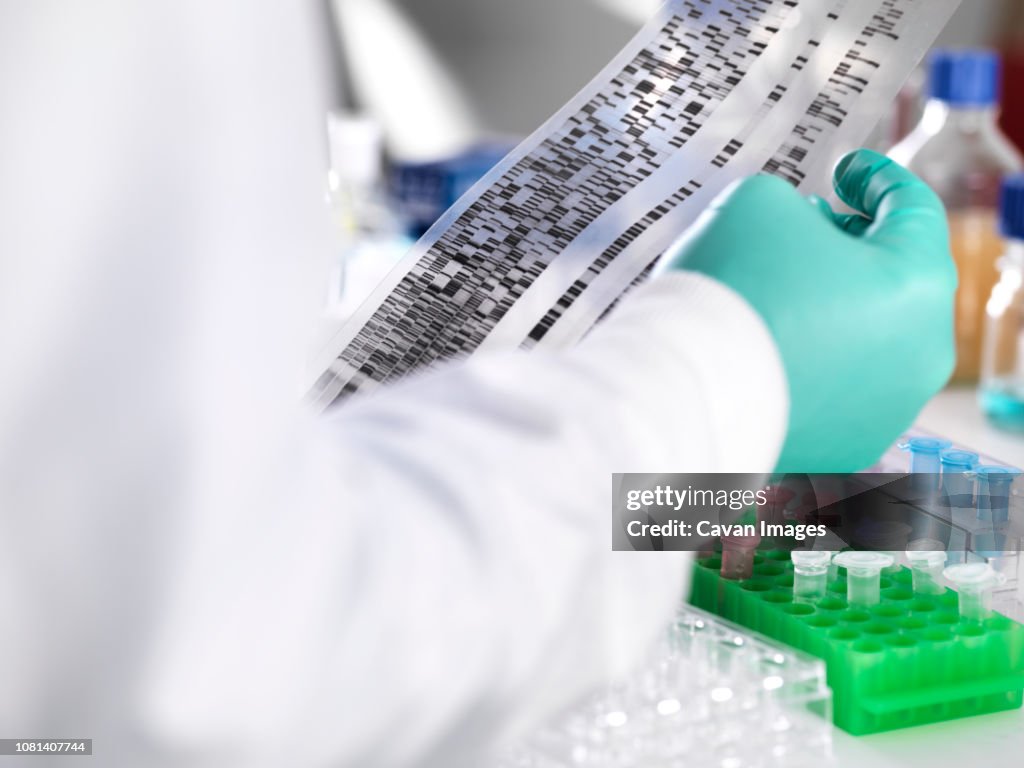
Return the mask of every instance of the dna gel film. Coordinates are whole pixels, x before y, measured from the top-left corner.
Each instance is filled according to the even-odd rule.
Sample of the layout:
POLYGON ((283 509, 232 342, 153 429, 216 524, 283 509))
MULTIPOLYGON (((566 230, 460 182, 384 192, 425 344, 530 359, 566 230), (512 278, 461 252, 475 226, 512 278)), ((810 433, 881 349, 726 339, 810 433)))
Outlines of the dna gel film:
POLYGON ((805 192, 831 196, 830 171, 841 155, 864 141, 961 0, 669 0, 617 57, 578 95, 493 169, 427 232, 313 362, 322 373, 309 396, 321 406, 441 361, 485 350, 571 345, 581 339, 628 290, 652 273, 662 255, 732 181, 761 172, 777 175, 805 192))

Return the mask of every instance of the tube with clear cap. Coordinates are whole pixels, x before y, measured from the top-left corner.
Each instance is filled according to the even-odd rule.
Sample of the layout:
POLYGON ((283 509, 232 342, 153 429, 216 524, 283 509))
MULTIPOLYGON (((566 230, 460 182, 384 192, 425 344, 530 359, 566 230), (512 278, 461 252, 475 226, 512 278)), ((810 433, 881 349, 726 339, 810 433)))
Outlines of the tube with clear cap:
MULTIPOLYGON (((764 488, 765 503, 756 505, 757 531, 766 531, 765 525, 783 525, 786 521, 785 509, 795 496, 794 490, 781 486, 774 485, 764 488)), ((778 547, 777 537, 768 535, 762 542, 768 550, 778 547)))
POLYGON ((785 524, 785 510, 787 506, 795 497, 795 492, 789 488, 782 486, 774 485, 764 488, 765 504, 757 504, 757 511, 758 529, 762 530, 761 523, 780 524, 785 524))
POLYGON ((850 605, 868 606, 880 603, 880 583, 882 570, 892 565, 895 559, 891 555, 878 552, 860 551, 840 552, 834 559, 835 564, 847 570, 847 600, 850 605))
POLYGON ((911 543, 911 548, 906 551, 906 555, 911 566, 913 590, 916 595, 941 595, 945 590, 940 580, 942 575, 942 570, 947 558, 947 553, 943 551, 941 542, 929 540, 920 540, 911 543))
POLYGON ((956 588, 959 594, 959 610, 961 619, 970 622, 983 622, 992 616, 992 595, 996 586, 1003 584, 1006 580, 1005 575, 994 571, 988 563, 970 563, 951 566, 944 571, 944 575, 956 588))
POLYGON ((834 553, 830 551, 817 551, 795 550, 790 553, 794 568, 794 600, 798 602, 807 602, 823 598, 826 593, 829 568, 834 553))

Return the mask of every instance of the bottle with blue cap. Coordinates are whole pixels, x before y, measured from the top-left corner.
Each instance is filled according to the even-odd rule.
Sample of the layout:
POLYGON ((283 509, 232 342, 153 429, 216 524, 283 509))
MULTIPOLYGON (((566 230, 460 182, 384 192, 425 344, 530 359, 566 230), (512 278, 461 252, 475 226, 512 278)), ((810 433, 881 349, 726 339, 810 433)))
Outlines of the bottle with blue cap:
POLYGON ((1005 176, 1024 170, 1024 159, 998 127, 1001 80, 1001 60, 996 52, 939 50, 931 57, 929 96, 921 122, 907 138, 891 150, 890 157, 913 171, 934 189, 945 203, 950 219, 952 249, 960 277, 956 311, 957 361, 954 382, 977 383, 980 374, 982 341, 985 325, 985 304, 998 278, 996 263, 1004 247, 998 233, 997 214, 1001 182, 1005 176))
POLYGON ((983 359, 983 373, 980 395, 981 407, 992 422, 1004 428, 1015 431, 1024 431, 1024 173, 1006 178, 1004 182, 1000 216, 1001 230, 1007 241, 1005 253, 999 263, 1000 279, 992 292, 986 308, 987 320, 983 359))

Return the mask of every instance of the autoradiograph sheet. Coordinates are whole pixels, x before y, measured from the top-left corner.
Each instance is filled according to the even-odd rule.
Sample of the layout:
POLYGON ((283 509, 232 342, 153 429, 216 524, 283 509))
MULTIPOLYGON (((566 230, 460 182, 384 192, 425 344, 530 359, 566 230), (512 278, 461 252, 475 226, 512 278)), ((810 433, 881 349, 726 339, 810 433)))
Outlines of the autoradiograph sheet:
POLYGON ((839 156, 865 139, 961 0, 670 0, 597 78, 463 197, 414 247, 343 328, 316 362, 323 371, 310 396, 322 405, 400 377, 431 364, 486 349, 570 345, 579 340, 626 291, 650 273, 658 259, 721 191, 737 179, 761 172, 778 175, 806 192, 830 193, 831 169, 839 156))

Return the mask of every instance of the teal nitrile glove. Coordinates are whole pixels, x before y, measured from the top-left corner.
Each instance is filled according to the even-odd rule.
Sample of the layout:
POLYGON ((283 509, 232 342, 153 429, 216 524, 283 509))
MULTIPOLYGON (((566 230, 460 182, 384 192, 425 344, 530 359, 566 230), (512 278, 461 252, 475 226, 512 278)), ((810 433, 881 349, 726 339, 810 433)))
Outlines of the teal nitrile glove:
MULTIPOLYGON (((943 206, 935 194, 911 173, 878 153, 862 150, 846 156, 836 168, 834 183, 840 199, 864 216, 836 215, 823 199, 807 200, 785 181, 767 176, 752 177, 723 194, 674 248, 669 260, 669 268, 699 272, 720 281, 746 299, 765 321, 779 348, 789 383, 791 405, 789 429, 777 470, 787 472, 852 472, 868 468, 909 427, 927 401, 941 390, 951 375, 955 358, 953 322, 957 273, 949 249, 948 227, 943 206)), ((758 387, 757 371, 750 372, 749 386, 758 387)))

